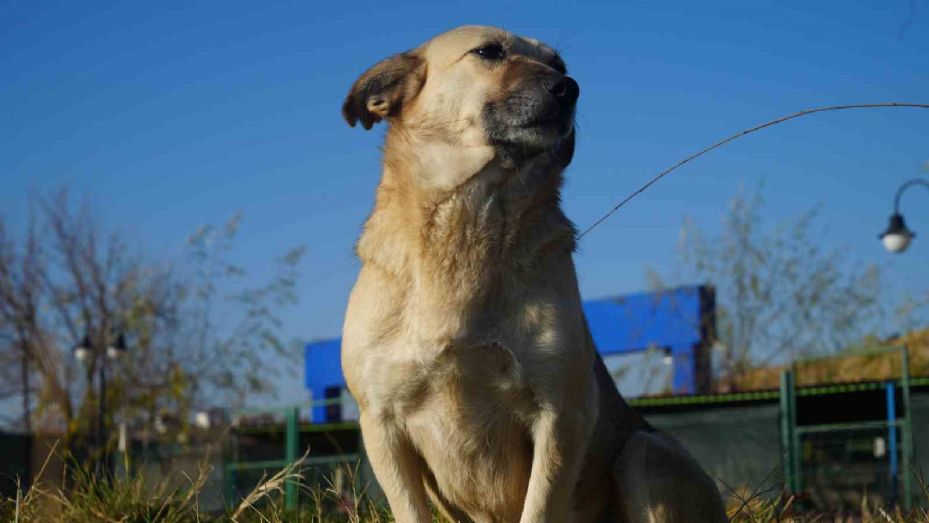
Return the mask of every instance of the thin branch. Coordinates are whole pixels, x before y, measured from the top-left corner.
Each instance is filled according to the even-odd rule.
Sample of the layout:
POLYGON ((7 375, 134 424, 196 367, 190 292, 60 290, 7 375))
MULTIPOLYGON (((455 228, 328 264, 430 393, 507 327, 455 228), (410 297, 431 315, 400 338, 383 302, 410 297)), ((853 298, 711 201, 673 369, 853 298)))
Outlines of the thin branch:
POLYGON ((645 184, 617 204, 601 217, 577 236, 578 241, 599 225, 631 200, 646 190, 652 185, 668 174, 687 163, 711 151, 737 139, 768 127, 805 116, 822 112, 855 109, 900 107, 929 109, 929 104, 889 102, 884 103, 841 105, 829 106, 805 110, 767 122, 739 132, 703 149, 696 153, 683 159, 655 176, 645 184))

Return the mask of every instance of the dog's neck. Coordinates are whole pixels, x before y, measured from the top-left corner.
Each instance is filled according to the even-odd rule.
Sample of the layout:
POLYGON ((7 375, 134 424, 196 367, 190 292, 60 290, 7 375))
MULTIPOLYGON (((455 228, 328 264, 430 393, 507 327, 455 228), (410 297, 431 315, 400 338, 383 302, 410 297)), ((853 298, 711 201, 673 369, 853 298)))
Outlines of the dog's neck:
POLYGON ((449 158, 447 152, 428 147, 411 147, 389 134, 384 161, 384 173, 377 192, 376 204, 358 244, 357 252, 363 263, 372 264, 396 277, 411 280, 421 300, 432 296, 454 307, 482 301, 474 289, 491 295, 506 279, 516 278, 530 266, 542 267, 547 256, 569 257, 574 247, 574 229, 560 209, 561 168, 553 166, 542 156, 519 167, 508 167, 493 154, 475 167, 473 158, 449 158), (461 174, 464 168, 473 169, 470 173, 461 174), (454 186, 448 180, 463 180, 454 186))

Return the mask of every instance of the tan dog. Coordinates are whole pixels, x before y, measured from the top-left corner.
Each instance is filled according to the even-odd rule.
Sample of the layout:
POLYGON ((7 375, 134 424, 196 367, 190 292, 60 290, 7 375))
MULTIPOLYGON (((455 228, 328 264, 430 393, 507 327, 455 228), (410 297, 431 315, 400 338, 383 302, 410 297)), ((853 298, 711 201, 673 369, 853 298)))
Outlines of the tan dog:
POLYGON ((431 522, 429 499, 451 521, 535 523, 668 521, 681 522, 725 521, 717 487, 674 440, 648 426, 621 398, 592 343, 583 314, 572 258, 576 232, 559 207, 562 172, 574 154, 574 108, 579 90, 560 57, 547 45, 491 27, 462 27, 439 36, 414 50, 388 58, 365 72, 353 86, 342 108, 347 122, 368 128, 384 118, 389 122, 384 149, 384 170, 375 205, 356 249, 363 265, 350 299, 344 328, 342 362, 348 386, 359 403, 365 448, 398 523, 431 522))

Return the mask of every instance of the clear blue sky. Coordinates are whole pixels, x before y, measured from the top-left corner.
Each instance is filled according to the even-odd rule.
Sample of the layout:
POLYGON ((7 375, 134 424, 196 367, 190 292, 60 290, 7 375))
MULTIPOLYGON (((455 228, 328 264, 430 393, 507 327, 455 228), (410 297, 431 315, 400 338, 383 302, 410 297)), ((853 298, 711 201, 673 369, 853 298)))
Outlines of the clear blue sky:
MULTIPOLYGON (((780 115, 817 105, 886 101, 929 101, 929 2, 917 0, 915 17, 901 36, 901 27, 913 17, 908 0, 749 2, 616 2, 597 4, 474 1, 448 7, 437 3, 355 2, 139 2, 111 5, 101 2, 0 2, 0 212, 14 221, 23 219, 26 194, 66 185, 105 208, 104 217, 154 255, 172 256, 198 224, 221 221, 239 209, 246 214, 238 256, 255 277, 264 275, 272 257, 299 243, 307 246, 299 306, 285 315, 285 336, 309 339, 338 335, 345 300, 358 267, 350 249, 371 204, 379 172, 380 129, 368 133, 347 127, 338 113, 342 98, 359 72, 383 57, 411 47, 439 32, 464 23, 492 24, 541 39, 560 49, 580 87, 578 150, 569 172, 564 201, 568 215, 582 228, 660 169, 727 134, 780 115)), ((903 203, 912 227, 923 233, 905 255, 891 258, 875 237, 886 224, 895 187, 906 178, 927 174, 919 168, 929 157, 929 111, 895 109, 827 114, 773 128, 733 144, 682 169, 640 197, 583 240, 576 260, 584 296, 594 297, 644 289, 644 267, 672 270, 681 218, 690 216, 707 231, 718 230, 721 216, 741 181, 750 187, 764 179, 771 221, 783 220, 820 203, 827 244, 845 248, 854 261, 880 263, 888 274, 888 289, 929 289, 929 194, 910 193, 903 203)), ((299 375, 287 394, 300 394, 299 375)))

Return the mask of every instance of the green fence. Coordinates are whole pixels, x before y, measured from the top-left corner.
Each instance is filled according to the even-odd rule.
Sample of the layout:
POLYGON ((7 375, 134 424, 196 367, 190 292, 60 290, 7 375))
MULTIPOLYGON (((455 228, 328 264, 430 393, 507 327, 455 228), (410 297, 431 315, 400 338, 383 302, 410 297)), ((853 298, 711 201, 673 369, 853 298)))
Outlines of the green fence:
MULTIPOLYGON (((274 409, 251 409, 234 412, 233 420, 260 418, 258 423, 234 423, 229 433, 228 457, 224 464, 227 503, 232 503, 257 485, 260 480, 274 475, 302 458, 302 466, 298 476, 286 481, 284 490, 285 508, 294 510, 298 504, 301 484, 318 485, 342 474, 345 469, 356 471, 362 469, 363 454, 357 422, 333 423, 313 423, 301 421, 300 412, 311 412, 313 406, 325 406, 341 400, 335 399, 311 402, 274 409)), ((352 474, 350 481, 355 482, 366 481, 368 474, 352 474)))
MULTIPOLYGON (((891 491, 897 491, 896 482, 901 479, 902 489, 898 497, 903 508, 908 511, 912 506, 914 492, 912 488, 913 454, 912 410, 910 394, 909 354, 905 346, 887 349, 876 349, 854 353, 854 357, 896 353, 901 359, 899 380, 889 380, 882 383, 866 383, 798 389, 796 382, 797 367, 801 365, 830 358, 810 358, 798 360, 782 372, 780 389, 781 433, 782 446, 785 450, 783 463, 785 484, 789 492, 799 496, 804 493, 804 471, 806 454, 813 454, 818 442, 820 448, 826 447, 830 441, 824 436, 833 433, 841 433, 845 441, 853 441, 857 432, 869 436, 886 432, 886 450, 888 473, 891 491), (819 423, 802 425, 798 423, 797 397, 836 392, 849 392, 882 389, 886 392, 886 419, 872 421, 819 423), (897 407, 897 387, 902 399, 902 412, 897 407), (902 474, 898 458, 902 458, 902 474), (898 431, 901 447, 898 451, 898 431), (812 452, 803 452, 808 447, 812 452)), ((844 474, 854 474, 850 467, 846 467, 844 474)))
POLYGON ((844 510, 860 507, 862 495, 886 504, 899 504, 903 509, 927 501, 915 491, 916 475, 929 473, 929 377, 909 377, 908 352, 902 348, 859 352, 842 356, 868 356, 893 358, 880 367, 887 378, 870 382, 838 383, 801 386, 797 379, 797 370, 816 371, 803 366, 815 360, 798 360, 785 371, 780 389, 728 394, 641 398, 628 401, 655 426, 675 436, 717 482, 723 492, 731 488, 761 489, 770 496, 793 495, 796 503, 822 510, 844 510))
MULTIPOLYGON (((912 434, 929 434, 929 378, 909 377, 906 349, 893 349, 889 355, 899 355, 901 372, 894 380, 799 387, 796 371, 811 360, 798 360, 784 372, 780 389, 730 394, 655 398, 634 398, 629 401, 654 425, 677 438, 718 483, 721 489, 744 487, 754 491, 761 486, 772 497, 784 492, 823 503, 816 508, 831 509, 860 505, 860 495, 899 492, 895 499, 904 509, 913 505, 913 470, 929 471, 929 442, 914 438, 912 434), (859 422, 834 422, 818 420, 819 410, 854 408, 864 394, 873 403, 878 400, 877 419, 859 422), (882 458, 875 458, 871 444, 882 438, 888 447, 882 458), (912 397, 910 388, 919 386, 921 392, 912 397), (835 493, 843 491, 847 493, 846 499, 835 493)), ((356 422, 312 424, 299 419, 314 405, 328 405, 342 400, 336 399, 269 410, 241 411, 242 415, 266 416, 265 422, 232 426, 224 468, 227 504, 252 489, 262 475, 269 477, 310 451, 304 464, 310 469, 300 480, 288 484, 285 490, 286 506, 297 507, 302 485, 318 484, 345 467, 360 471, 350 481, 378 493, 376 482, 366 463, 356 422)), ((860 354, 884 354, 882 350, 860 354)))

